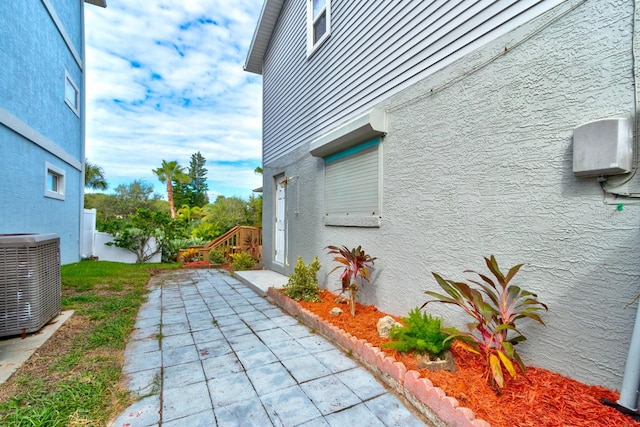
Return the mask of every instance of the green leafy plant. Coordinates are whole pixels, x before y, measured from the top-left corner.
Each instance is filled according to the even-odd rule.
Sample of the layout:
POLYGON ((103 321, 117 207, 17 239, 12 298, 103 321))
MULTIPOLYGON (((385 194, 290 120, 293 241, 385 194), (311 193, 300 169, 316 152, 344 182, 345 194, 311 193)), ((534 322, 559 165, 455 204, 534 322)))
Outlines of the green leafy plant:
POLYGON ((355 317, 355 300, 358 289, 358 276, 363 286, 365 281, 370 282, 370 271, 376 258, 369 255, 359 246, 356 248, 350 249, 345 246, 340 247, 334 246, 327 246, 328 254, 335 254, 334 260, 340 264, 330 271, 329 274, 338 269, 344 268, 340 276, 342 287, 341 292, 349 291, 350 307, 351 316, 355 317))
MULTIPOLYGON (((527 340, 516 327, 515 322, 526 317, 544 325, 543 321, 538 314, 538 310, 547 310, 547 306, 537 300, 537 295, 510 283, 523 264, 512 267, 505 276, 501 271, 493 254, 490 258, 485 257, 485 263, 495 279, 473 271, 466 271, 477 274, 482 281, 470 280, 470 282, 480 287, 479 291, 466 283, 447 280, 436 273, 432 273, 437 282, 447 295, 429 291, 424 293, 437 299, 434 301, 455 305, 463 309, 474 320, 468 324, 469 333, 452 328, 448 330, 453 334, 447 339, 457 339, 472 346, 462 345, 467 349, 484 356, 487 367, 487 379, 491 385, 504 386, 503 367, 513 379, 517 376, 515 365, 525 375, 525 366, 514 347, 517 343, 527 340)), ((421 308, 427 304, 432 301, 426 302, 421 308)))
POLYGON ((250 254, 246 252, 240 252, 235 254, 231 254, 230 256, 232 259, 231 266, 234 271, 239 271, 250 270, 256 263, 256 259, 252 258, 250 254))
POLYGON ((199 261, 199 253, 198 249, 194 248, 187 248, 181 252, 181 258, 182 256, 184 262, 192 262, 199 261))
POLYGON ((442 356, 443 353, 450 348, 451 340, 448 340, 449 335, 442 330, 442 320, 439 318, 435 318, 416 307, 409 312, 409 316, 401 318, 405 327, 395 326, 390 329, 390 337, 394 341, 383 344, 382 347, 391 348, 401 352, 410 352, 427 353, 433 358, 442 356))
POLYGON ((225 264, 227 261, 223 251, 219 249, 212 249, 209 253, 209 261, 213 264, 225 264))
POLYGON ((108 245, 123 248, 135 254, 137 258, 137 263, 141 264, 150 260, 153 256, 162 251, 163 243, 166 235, 165 230, 171 224, 171 220, 165 213, 147 210, 148 209, 137 209, 136 213, 130 216, 129 222, 120 224, 122 228, 116 231, 110 232, 114 237, 113 241, 105 244, 108 245), (155 239, 155 246, 151 245, 152 239, 155 239))
POLYGON ((283 293, 287 296, 297 301, 303 300, 309 302, 316 302, 320 301, 317 274, 320 269, 320 264, 317 255, 312 263, 306 264, 302 261, 302 257, 298 257, 296 265, 293 272, 289 277, 287 284, 284 286, 283 293))

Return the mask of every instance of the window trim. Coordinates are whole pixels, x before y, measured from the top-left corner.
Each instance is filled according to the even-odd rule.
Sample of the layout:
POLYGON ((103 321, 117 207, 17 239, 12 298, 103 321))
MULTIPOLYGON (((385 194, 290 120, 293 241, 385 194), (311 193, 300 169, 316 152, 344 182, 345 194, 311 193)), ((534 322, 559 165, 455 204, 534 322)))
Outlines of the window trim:
POLYGON ((65 102, 69 108, 73 111, 76 116, 80 117, 80 92, 78 86, 70 75, 66 69, 65 70, 64 97, 65 102), (75 95, 75 104, 67 95, 67 88, 69 84, 73 88, 75 95))
POLYGON ((65 200, 65 189, 66 185, 65 172, 62 168, 55 166, 48 162, 45 162, 44 187, 44 196, 50 198, 61 200, 65 200), (51 190, 49 187, 49 175, 55 175, 58 179, 57 181, 58 183, 56 191, 51 190))
POLYGON ((325 0, 325 5, 316 18, 313 16, 313 4, 314 0, 307 0, 307 58, 311 57, 316 50, 328 39, 331 33, 331 0, 325 0), (314 26, 317 21, 317 17, 321 16, 324 12, 326 19, 326 29, 324 34, 319 38, 317 42, 314 42, 314 26))

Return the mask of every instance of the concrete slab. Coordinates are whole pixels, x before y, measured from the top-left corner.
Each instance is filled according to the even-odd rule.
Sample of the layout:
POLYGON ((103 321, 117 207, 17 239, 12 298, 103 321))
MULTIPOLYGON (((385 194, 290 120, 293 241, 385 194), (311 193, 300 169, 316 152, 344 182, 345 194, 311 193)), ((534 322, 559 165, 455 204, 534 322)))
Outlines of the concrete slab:
POLYGON ((39 348, 71 317, 74 311, 72 310, 62 312, 36 333, 30 334, 24 339, 20 337, 11 338, 0 340, 0 384, 6 382, 17 369, 32 356, 35 351, 39 348))
POLYGON ((239 271, 234 273, 235 277, 240 281, 261 295, 265 297, 268 287, 281 288, 288 282, 288 276, 280 274, 271 270, 250 270, 248 271, 239 271))

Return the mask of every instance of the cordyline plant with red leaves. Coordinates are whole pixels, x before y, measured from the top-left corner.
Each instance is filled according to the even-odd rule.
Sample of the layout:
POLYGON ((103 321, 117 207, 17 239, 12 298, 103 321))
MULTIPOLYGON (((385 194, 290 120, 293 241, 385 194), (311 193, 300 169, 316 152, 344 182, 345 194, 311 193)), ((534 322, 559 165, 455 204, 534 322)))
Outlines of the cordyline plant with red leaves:
POLYGON ((334 246, 327 246, 328 254, 335 254, 334 260, 340 264, 330 271, 329 274, 338 269, 345 267, 340 276, 342 287, 342 293, 348 290, 349 294, 351 316, 355 317, 355 300, 358 289, 357 280, 359 276, 364 287, 364 281, 370 282, 370 271, 376 258, 365 253, 361 246, 351 249, 345 246, 340 247, 334 246))
POLYGON ((505 276, 500 270, 493 254, 490 258, 484 258, 488 268, 495 277, 494 279, 480 273, 467 270, 478 275, 483 281, 470 280, 470 282, 479 286, 481 291, 473 288, 466 283, 443 279, 438 273, 432 273, 438 284, 448 295, 427 291, 426 294, 437 299, 426 302, 422 307, 433 301, 456 305, 460 307, 475 320, 468 324, 469 332, 460 331, 454 328, 448 328, 447 332, 451 334, 448 340, 457 339, 472 346, 462 344, 467 350, 484 355, 487 365, 487 379, 492 386, 504 387, 503 367, 512 378, 516 377, 516 364, 524 375, 526 367, 513 346, 526 339, 515 325, 517 320, 527 317, 545 325, 537 313, 541 309, 547 310, 547 306, 537 300, 537 295, 510 284, 513 278, 522 266, 522 264, 512 267, 505 276), (487 297, 486 301, 483 294, 487 297))

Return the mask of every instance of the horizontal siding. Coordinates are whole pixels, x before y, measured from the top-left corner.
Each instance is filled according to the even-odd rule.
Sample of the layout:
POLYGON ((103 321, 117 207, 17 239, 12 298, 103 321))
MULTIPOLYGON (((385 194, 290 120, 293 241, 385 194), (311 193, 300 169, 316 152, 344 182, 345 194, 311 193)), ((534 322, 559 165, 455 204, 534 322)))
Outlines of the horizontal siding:
POLYGON ((510 0, 469 2, 464 0, 391 2, 380 0, 358 3, 345 0, 332 0, 332 35, 308 60, 306 56, 306 16, 305 1, 286 1, 264 60, 264 120, 263 135, 265 164, 276 159, 413 83, 425 77, 474 49, 558 4, 561 0, 510 0))

